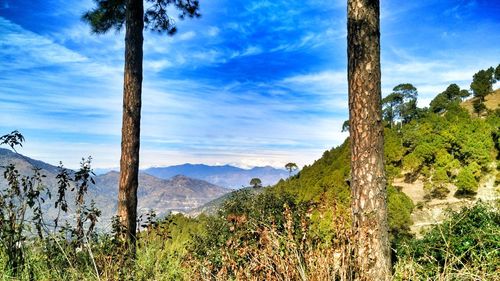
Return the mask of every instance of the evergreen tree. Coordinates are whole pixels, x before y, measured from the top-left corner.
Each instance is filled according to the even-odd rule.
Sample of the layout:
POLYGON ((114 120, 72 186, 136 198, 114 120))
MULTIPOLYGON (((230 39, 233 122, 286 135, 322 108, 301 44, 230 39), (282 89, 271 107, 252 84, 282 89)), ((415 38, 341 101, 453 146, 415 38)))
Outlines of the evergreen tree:
POLYGON ((457 84, 450 84, 445 91, 439 94, 431 101, 430 106, 430 110, 435 113, 440 113, 444 112, 447 108, 453 104, 457 104, 462 101, 462 100, 471 94, 466 90, 461 90, 457 84))
POLYGON ((342 132, 348 132, 349 130, 349 120, 345 120, 342 125, 341 133, 342 132))
POLYGON ((382 99, 383 113, 383 118, 388 122, 391 127, 396 120, 400 118, 400 109, 403 102, 403 96, 399 93, 394 92, 382 99))
POLYGON ((285 167, 289 172, 289 177, 290 177, 292 172, 298 169, 298 167, 296 163, 290 162, 285 165, 285 167))
POLYGON ((473 170, 471 167, 467 166, 460 170, 460 171, 457 176, 456 181, 456 185, 458 189, 458 193, 465 194, 474 194, 477 192, 478 188, 478 183, 474 175, 473 170))
POLYGON ((250 181, 250 186, 254 188, 258 188, 262 187, 262 181, 258 178, 252 178, 250 181))
POLYGON ((418 116, 417 100, 418 92, 416 88, 411 84, 406 83, 398 85, 393 88, 393 92, 383 99, 382 98, 383 114, 384 119, 392 125, 396 120, 400 120, 404 124, 408 123, 414 119, 418 116))
POLYGON ((479 116, 480 116, 483 111, 486 110, 486 106, 485 105, 481 100, 482 99, 477 99, 473 101, 473 109, 475 113, 479 116))
POLYGON ((121 148, 120 173, 118 201, 118 214, 121 223, 127 231, 126 236, 130 249, 135 252, 137 209, 137 196, 139 161, 140 133, 141 105, 143 62, 143 31, 145 27, 151 30, 159 32, 165 32, 172 36, 177 30, 174 21, 167 13, 167 7, 172 5, 181 11, 180 18, 189 17, 199 17, 199 0, 145 0, 150 4, 145 12, 143 0, 94 0, 96 7, 83 15, 83 20, 90 24, 92 32, 98 34, 105 33, 112 29, 121 30, 125 25, 125 61, 123 103, 122 137, 121 148))
POLYGON ((406 83, 404 84, 399 84, 393 88, 393 92, 401 96, 402 100, 399 110, 400 117, 403 123, 404 124, 408 123, 412 120, 417 117, 418 110, 417 109, 417 103, 418 91, 412 84, 406 83))
POLYGON ((471 83, 470 87, 473 92, 475 97, 482 103, 485 101, 485 97, 492 92, 492 86, 495 82, 494 71, 493 67, 488 68, 490 69, 485 70, 481 70, 475 74, 474 74, 472 83, 471 83))
POLYGON ((381 82, 380 59, 380 4, 378 0, 348 0, 348 74, 351 152, 351 177, 350 181, 351 193, 354 256, 352 272, 355 280, 389 280, 391 272, 387 214, 387 198, 386 181, 384 169, 384 150, 383 125, 381 121, 381 82))

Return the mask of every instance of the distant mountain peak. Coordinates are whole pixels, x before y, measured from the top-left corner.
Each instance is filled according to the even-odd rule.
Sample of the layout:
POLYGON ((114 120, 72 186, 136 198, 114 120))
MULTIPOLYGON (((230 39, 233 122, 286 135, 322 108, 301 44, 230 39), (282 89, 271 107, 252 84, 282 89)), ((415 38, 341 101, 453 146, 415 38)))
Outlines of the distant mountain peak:
POLYGON ((192 179, 184 175, 180 174, 178 174, 171 178, 171 180, 181 180, 192 179))
POLYGON ((163 167, 155 167, 144 170, 145 173, 164 179, 175 179, 179 180, 183 179, 177 177, 180 175, 194 179, 203 180, 216 185, 228 188, 240 188, 243 186, 247 186, 252 178, 260 178, 264 185, 271 185, 277 183, 280 179, 289 177, 289 175, 287 171, 283 169, 277 169, 270 166, 259 167, 255 167, 251 169, 245 169, 229 165, 230 164, 212 166, 204 164, 197 164, 185 163, 187 164, 163 167))
MULTIPOLYGON (((190 178, 184 175, 177 174, 171 179, 162 179, 146 173, 140 172, 139 177, 138 200, 138 210, 151 209, 155 210, 159 215, 165 214, 172 210, 185 212, 202 205, 231 191, 230 190, 202 180, 190 178)), ((94 176, 96 184, 90 186, 87 196, 88 201, 93 200, 98 208, 102 211, 101 221, 108 224, 110 217, 116 213, 117 203, 117 197, 120 174, 116 171, 107 171, 106 173, 94 176)), ((6 166, 11 163, 14 164, 21 174, 30 175, 34 167, 42 168, 41 173, 47 176, 43 182, 50 189, 52 194, 56 193, 57 183, 56 175, 58 172, 58 167, 15 153, 7 149, 0 148, 0 166, 6 166)), ((0 177, 0 188, 7 183, 0 177)), ((53 204, 53 201, 47 201, 46 204, 53 204)), ((48 216, 56 216, 54 212, 48 216)))

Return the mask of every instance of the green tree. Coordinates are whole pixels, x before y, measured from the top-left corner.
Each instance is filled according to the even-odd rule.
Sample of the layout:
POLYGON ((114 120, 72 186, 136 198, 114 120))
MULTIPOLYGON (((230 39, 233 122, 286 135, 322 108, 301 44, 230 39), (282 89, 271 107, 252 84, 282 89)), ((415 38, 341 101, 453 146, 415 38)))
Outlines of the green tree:
POLYGON ((458 189, 458 193, 463 194, 475 194, 477 191, 478 187, 478 183, 474 175, 473 168, 467 166, 460 170, 460 171, 457 176, 456 181, 456 185, 458 189))
POLYGON ((397 85, 393 89, 393 93, 400 95, 402 99, 402 103, 399 107, 399 114, 403 124, 409 123, 412 120, 417 117, 418 110, 417 109, 417 102, 418 92, 414 85, 407 83, 397 85))
POLYGON ((432 179, 433 187, 430 194, 432 198, 437 198, 442 199, 446 198, 447 194, 449 193, 449 189, 446 186, 449 181, 449 178, 446 171, 443 167, 438 167, 434 172, 432 179))
POLYGON ((349 120, 345 120, 342 125, 341 133, 342 132, 348 132, 349 130, 349 120))
POLYGON ((485 106, 484 102, 481 101, 481 99, 475 99, 473 102, 473 109, 475 113, 479 116, 480 116, 483 111, 486 110, 486 106, 485 106))
POLYGON ((404 125, 417 117, 419 112, 417 106, 417 100, 418 92, 414 85, 407 83, 397 85, 393 88, 393 92, 387 96, 382 100, 383 112, 383 116, 386 121, 389 122, 390 126, 397 120, 401 120, 404 125))
POLYGON ((500 64, 495 68, 495 72, 494 76, 495 80, 500 81, 500 64))
POLYGON ((475 74, 474 74, 472 83, 471 83, 470 87, 473 92, 475 97, 482 103, 484 102, 486 96, 492 92, 492 86, 495 82, 494 71, 495 71, 493 67, 491 67, 486 70, 481 70, 475 74))
POLYGON ((391 128, 396 119, 399 119, 400 115, 400 109, 403 102, 403 96, 399 93, 394 92, 382 99, 383 115, 384 120, 386 120, 389 124, 391 128))
POLYGON ((290 162, 285 165, 285 167, 289 172, 289 177, 290 177, 292 172, 298 169, 298 167, 296 163, 290 162))
POLYGON ((444 112, 449 105, 450 101, 446 95, 442 93, 439 93, 430 103, 430 110, 435 113, 440 113, 444 112))
POLYGON ((258 188, 262 187, 262 181, 258 178, 252 178, 250 181, 250 186, 254 188, 258 188))
POLYGON ((457 84, 450 84, 445 91, 439 94, 431 101, 430 106, 430 110, 435 113, 441 113, 448 109, 452 104, 458 104, 464 98, 468 97, 471 94, 466 90, 461 90, 457 84))
POLYGON ((411 214, 414 208, 413 201, 403 192, 392 186, 388 186, 388 210, 389 214, 388 219, 389 226, 392 238, 402 234, 408 234, 410 231, 410 226, 412 225, 411 214))
POLYGON ((386 181, 384 169, 384 144, 381 105, 380 35, 380 4, 378 0, 348 0, 348 31, 347 36, 348 66, 348 80, 350 127, 351 161, 351 176, 350 183, 352 200, 351 200, 354 255, 352 271, 354 280, 390 280, 391 269, 387 213, 387 199, 386 181))
POLYGON ((118 214, 121 223, 127 231, 126 237, 131 250, 135 252, 137 209, 137 195, 139 160, 140 134, 141 102, 143 71, 143 32, 144 28, 173 35, 176 31, 175 21, 167 14, 167 7, 173 4, 181 13, 179 18, 190 17, 199 17, 199 0, 146 0, 149 4, 145 12, 143 0, 93 0, 97 6, 83 15, 83 20, 90 24, 92 32, 98 34, 105 33, 112 29, 120 30, 125 26, 125 55, 122 134, 119 189, 118 200, 118 214))

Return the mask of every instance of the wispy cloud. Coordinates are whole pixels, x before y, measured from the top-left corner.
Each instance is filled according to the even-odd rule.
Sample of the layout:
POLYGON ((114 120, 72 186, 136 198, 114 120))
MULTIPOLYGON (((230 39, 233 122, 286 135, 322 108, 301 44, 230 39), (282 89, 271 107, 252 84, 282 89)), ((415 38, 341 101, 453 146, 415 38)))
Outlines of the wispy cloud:
POLYGON ((178 36, 177 38, 181 41, 186 41, 192 39, 196 36, 196 32, 192 31, 188 31, 188 32, 183 33, 179 35, 178 36))
MULTIPOLYGON (((175 36, 146 32, 144 43, 144 75, 142 125, 141 166, 178 164, 184 162, 217 164, 230 163, 241 166, 268 165, 281 166, 290 161, 307 164, 320 157, 323 151, 341 143, 347 135, 339 132, 343 121, 347 119, 346 28, 345 9, 346 1, 308 1, 270 0, 248 1, 215 0, 202 3, 202 18, 194 20, 178 21, 179 33, 175 36)), ((124 34, 114 32, 98 36, 91 34, 88 26, 80 20, 81 13, 94 5, 92 0, 79 1, 75 4, 62 0, 12 2, 3 0, 0 21, 0 121, 0 131, 21 130, 27 134, 26 154, 53 163, 63 160, 75 168, 81 156, 93 155, 97 167, 117 167, 119 158, 123 76, 124 34)), ((456 83, 467 89, 472 76, 476 71, 498 63, 500 35, 495 31, 499 29, 498 6, 487 1, 478 1, 472 6, 471 1, 432 0, 401 2, 387 1, 382 3, 382 78, 383 94, 388 94, 398 83, 413 83, 419 90, 419 105, 424 106, 450 83, 456 83)))
POLYGON ((0 71, 9 71, 15 69, 29 69, 35 67, 46 66, 74 62, 81 62, 87 60, 84 56, 67 49, 46 38, 25 30, 19 26, 9 21, 4 18, 0 17, 0 32, 2 35, 2 39, 0 42, 0 71))

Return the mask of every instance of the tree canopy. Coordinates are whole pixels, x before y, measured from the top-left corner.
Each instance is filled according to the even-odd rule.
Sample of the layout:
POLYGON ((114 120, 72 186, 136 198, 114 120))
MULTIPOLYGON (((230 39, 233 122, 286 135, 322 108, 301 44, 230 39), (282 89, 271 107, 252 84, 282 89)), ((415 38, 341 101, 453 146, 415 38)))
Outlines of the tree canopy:
POLYGON ((448 109, 452 105, 458 105, 462 100, 470 95, 468 91, 464 89, 460 89, 460 87, 456 84, 450 84, 444 92, 438 94, 431 102, 430 105, 430 110, 435 113, 441 113, 448 109))
POLYGON ((495 68, 491 67, 486 70, 481 70, 477 72, 477 73, 473 75, 473 80, 470 87, 474 94, 474 97, 478 98, 482 102, 484 102, 485 97, 492 92, 492 86, 496 81, 495 68))
POLYGON ((258 188, 262 187, 262 182, 260 178, 252 178, 249 183, 253 188, 258 188))
MULTIPOLYGON (((176 34, 177 28, 174 19, 167 14, 167 7, 172 5, 180 11, 179 18, 182 19, 186 17, 200 17, 198 0, 146 0, 150 5, 144 12, 144 23, 146 28, 152 31, 161 32, 165 32, 171 35, 176 34)), ((126 0, 94 0, 96 7, 87 12, 83 15, 83 19, 90 25, 93 33, 100 34, 105 33, 112 29, 119 31, 123 28, 126 18, 126 0)))
POLYGON ((417 102, 418 92, 416 87, 411 84, 407 83, 403 83, 398 85, 393 88, 393 92, 382 99, 383 114, 383 118, 392 126, 393 123, 400 121, 404 124, 409 122, 414 119, 418 116, 417 102))

